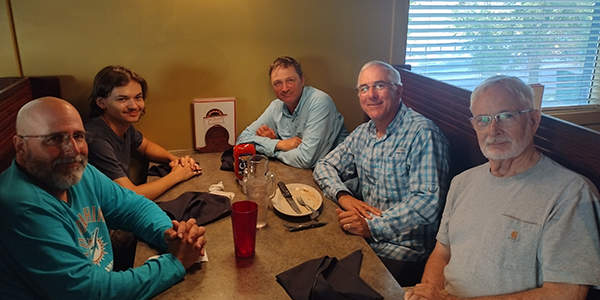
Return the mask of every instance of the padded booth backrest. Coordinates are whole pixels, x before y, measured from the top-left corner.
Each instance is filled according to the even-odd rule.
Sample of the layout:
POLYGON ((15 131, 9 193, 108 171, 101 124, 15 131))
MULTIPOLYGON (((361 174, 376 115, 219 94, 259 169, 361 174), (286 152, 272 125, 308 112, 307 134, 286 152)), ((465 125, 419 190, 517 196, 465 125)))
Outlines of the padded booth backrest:
MULTIPOLYGON (((481 153, 477 141, 475 132, 468 120, 471 116, 469 105, 471 92, 397 67, 400 73, 404 89, 403 96, 403 102, 409 107, 419 112, 434 122, 447 136, 451 145, 451 177, 467 169, 488 161, 481 153)), ((564 121, 554 117, 542 114, 542 120, 534 139, 534 143, 539 151, 564 166, 590 179, 596 186, 600 188, 600 133, 572 123, 564 121)))

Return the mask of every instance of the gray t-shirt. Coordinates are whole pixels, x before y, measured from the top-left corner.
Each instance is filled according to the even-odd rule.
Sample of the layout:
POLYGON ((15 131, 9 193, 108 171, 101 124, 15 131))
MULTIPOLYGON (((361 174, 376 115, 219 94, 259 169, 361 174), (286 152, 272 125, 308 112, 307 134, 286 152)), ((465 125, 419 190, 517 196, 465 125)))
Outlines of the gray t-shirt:
POLYGON ((451 258, 445 269, 446 289, 450 294, 460 297, 473 297, 506 294, 528 290, 542 286, 543 282, 553 282, 592 285, 600 284, 599 200, 597 190, 591 182, 542 155, 540 161, 532 168, 523 173, 507 178, 494 177, 489 170, 489 163, 468 170, 454 178, 451 184, 440 228, 437 237, 438 241, 450 246, 451 258))
POLYGON ((129 127, 123 137, 119 137, 101 118, 97 117, 84 122, 86 131, 94 133, 92 141, 88 146, 89 151, 88 158, 90 163, 112 180, 124 177, 129 177, 129 172, 131 160, 131 151, 137 149, 141 144, 143 140, 142 134, 131 125, 129 127))

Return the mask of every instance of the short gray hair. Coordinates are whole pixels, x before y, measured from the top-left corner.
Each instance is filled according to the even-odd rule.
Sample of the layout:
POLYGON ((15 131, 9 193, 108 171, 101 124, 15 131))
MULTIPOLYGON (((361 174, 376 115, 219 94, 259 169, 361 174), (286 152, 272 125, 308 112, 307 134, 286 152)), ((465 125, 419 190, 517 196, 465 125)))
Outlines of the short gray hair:
MULTIPOLYGON (((361 69, 359 73, 359 77, 362 72, 366 69, 375 65, 384 67, 387 71, 389 79, 391 82, 396 84, 401 85, 401 78, 400 74, 394 67, 387 63, 381 61, 375 60, 366 63, 361 69)), ((357 84, 359 84, 358 81, 357 84)))
POLYGON ((499 87, 510 93, 513 96, 523 105, 523 109, 527 109, 534 108, 535 104, 534 95, 532 88, 517 77, 502 75, 497 75, 490 77, 477 86, 471 94, 470 103, 470 107, 472 107, 473 101, 488 89, 492 87, 499 87))

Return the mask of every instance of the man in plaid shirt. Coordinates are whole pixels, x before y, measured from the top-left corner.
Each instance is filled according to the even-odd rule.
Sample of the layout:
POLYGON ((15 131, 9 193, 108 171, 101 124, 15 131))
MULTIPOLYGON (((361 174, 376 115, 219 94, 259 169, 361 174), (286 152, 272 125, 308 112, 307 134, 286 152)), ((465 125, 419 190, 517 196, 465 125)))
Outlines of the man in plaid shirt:
POLYGON ((340 226, 349 233, 364 236, 401 286, 411 286, 418 283, 422 275, 425 263, 435 244, 435 238, 448 187, 449 145, 445 136, 433 122, 404 105, 401 100, 403 89, 398 71, 388 64, 380 61, 371 61, 364 65, 359 74, 357 90, 361 107, 372 120, 361 125, 315 166, 314 179, 327 197, 334 200, 341 208, 337 210, 340 226), (349 182, 355 182, 354 188, 350 188, 349 182))

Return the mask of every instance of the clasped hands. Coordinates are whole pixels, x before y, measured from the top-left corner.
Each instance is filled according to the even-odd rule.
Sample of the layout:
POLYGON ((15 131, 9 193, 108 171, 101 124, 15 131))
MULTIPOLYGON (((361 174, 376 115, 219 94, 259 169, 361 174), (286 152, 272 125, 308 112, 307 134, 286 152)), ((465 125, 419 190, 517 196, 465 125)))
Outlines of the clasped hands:
POLYGON ((338 204, 343 209, 336 209, 340 226, 344 230, 350 233, 366 237, 371 237, 371 233, 368 225, 366 219, 373 219, 372 215, 381 216, 382 211, 364 202, 357 199, 350 195, 343 195, 338 200, 338 204))
POLYGON ((196 175, 202 174, 202 170, 198 164, 196 163, 194 159, 188 156, 184 156, 186 157, 182 157, 172 160, 169 164, 172 173, 181 174, 183 180, 188 179, 196 175))
MULTIPOLYGON (((283 139, 278 142, 276 146, 276 150, 284 151, 288 151, 296 148, 302 143, 302 139, 299 137, 291 137, 293 138, 283 140, 283 139)), ((262 125, 257 129, 256 134, 258 136, 264 137, 272 139, 277 139, 277 136, 274 130, 270 128, 266 125, 262 125)))
POLYGON ((167 252, 172 254, 181 262, 186 270, 190 267, 198 260, 199 256, 204 256, 206 252, 204 248, 207 242, 205 236, 205 228, 197 226, 195 218, 191 218, 187 221, 183 221, 179 222, 175 220, 172 221, 173 227, 168 229, 164 233, 164 238, 168 245, 168 249, 167 252))

